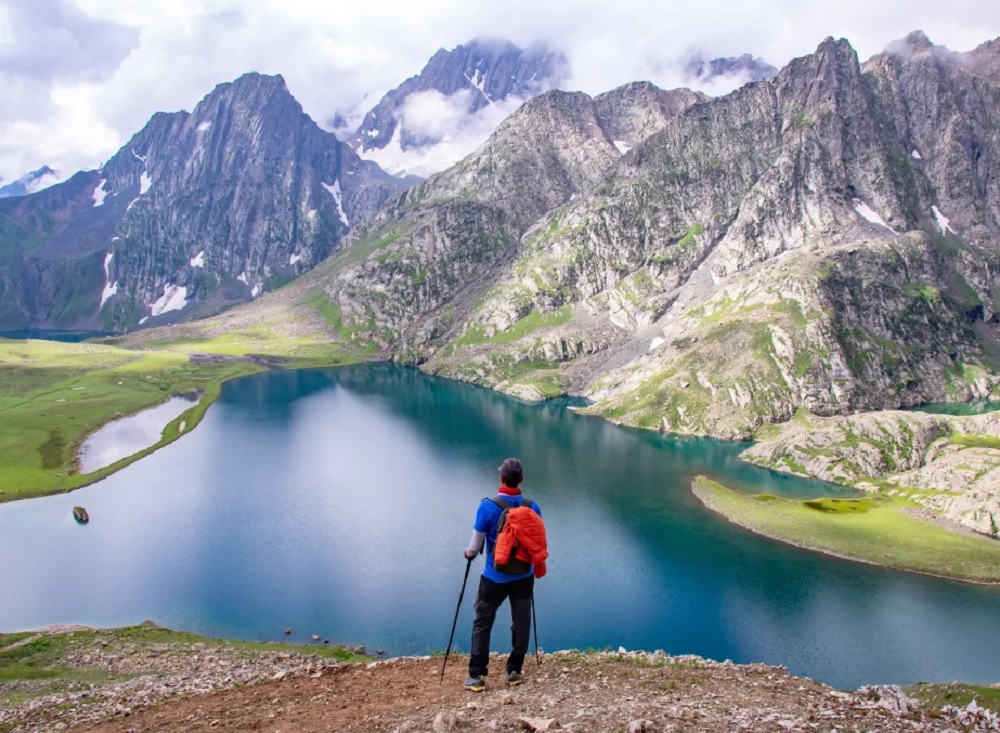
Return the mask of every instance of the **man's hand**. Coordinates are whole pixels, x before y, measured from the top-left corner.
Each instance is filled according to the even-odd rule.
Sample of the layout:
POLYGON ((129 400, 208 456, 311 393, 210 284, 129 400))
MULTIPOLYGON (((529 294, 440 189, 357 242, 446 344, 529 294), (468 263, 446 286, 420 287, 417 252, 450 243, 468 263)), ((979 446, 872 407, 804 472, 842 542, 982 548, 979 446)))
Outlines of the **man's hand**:
POLYGON ((471 551, 467 548, 463 552, 465 559, 471 560, 475 558, 479 553, 478 551, 471 551))

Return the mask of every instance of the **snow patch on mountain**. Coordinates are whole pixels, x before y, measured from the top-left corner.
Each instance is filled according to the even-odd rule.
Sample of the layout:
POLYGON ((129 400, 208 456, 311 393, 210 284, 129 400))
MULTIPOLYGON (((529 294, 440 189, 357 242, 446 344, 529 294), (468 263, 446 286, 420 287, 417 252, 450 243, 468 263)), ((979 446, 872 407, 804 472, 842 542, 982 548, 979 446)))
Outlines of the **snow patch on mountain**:
POLYGON ((343 225, 347 227, 350 226, 348 218, 342 206, 342 198, 339 180, 335 180, 332 185, 324 183, 321 185, 333 196, 337 209, 339 218, 343 225))
POLYGON ((147 172, 143 171, 140 177, 140 187, 139 194, 140 196, 146 193, 150 189, 151 185, 151 179, 147 172))
POLYGON ((108 299, 117 294, 117 281, 111 282, 109 266, 113 258, 113 253, 107 253, 104 261, 105 283, 100 303, 100 308, 103 308, 108 299))
POLYGON ((102 179, 99 184, 92 193, 93 205, 95 207, 102 206, 106 197, 108 192, 104 188, 107 182, 107 179, 102 179))
POLYGON ((942 235, 946 235, 949 230, 954 234, 957 234, 954 229, 950 227, 950 219, 941 212, 935 204, 931 209, 937 223, 941 230, 942 235))
POLYGON ((894 233, 895 232, 885 221, 882 217, 865 203, 859 199, 854 199, 853 203, 855 211, 863 218, 870 223, 881 226, 894 233))
POLYGON ((183 286, 169 285, 165 289, 163 295, 152 304, 151 309, 151 316, 155 317, 171 311, 183 309, 187 303, 187 288, 183 286))
POLYGON ((205 268, 205 252, 201 251, 194 257, 190 261, 191 267, 196 267, 205 268))

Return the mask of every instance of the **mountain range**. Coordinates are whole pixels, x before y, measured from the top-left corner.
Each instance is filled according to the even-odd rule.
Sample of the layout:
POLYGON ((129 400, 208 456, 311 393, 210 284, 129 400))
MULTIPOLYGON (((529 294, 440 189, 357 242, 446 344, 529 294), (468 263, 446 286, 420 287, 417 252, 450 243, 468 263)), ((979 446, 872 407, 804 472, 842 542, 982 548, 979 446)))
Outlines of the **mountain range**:
POLYGON ((483 145, 457 164, 410 188, 314 125, 277 77, 249 75, 213 90, 191 113, 159 114, 103 167, 33 195, 0 202, 0 326, 96 326, 122 331, 211 313, 240 300, 256 301, 207 319, 131 337, 130 342, 210 339, 248 324, 319 324, 309 337, 367 356, 378 355, 534 400, 568 392, 589 398, 588 411, 632 426, 745 439, 762 425, 789 420, 799 409, 831 414, 991 395, 1000 383, 998 248, 1000 233, 1000 38, 964 54, 943 49, 917 31, 862 64, 848 41, 828 38, 812 53, 721 98, 635 82, 597 96, 553 90, 536 95, 506 118, 483 145))
POLYGON ((825 39, 811 55, 795 59, 771 79, 751 83, 719 99, 637 83, 594 97, 550 90, 520 107, 476 152, 446 171, 389 199, 323 266, 254 305, 177 331, 189 340, 222 333, 250 314, 258 321, 291 305, 321 309, 326 335, 318 338, 531 399, 570 392, 590 398, 589 411, 632 426, 745 439, 764 424, 788 420, 800 409, 830 414, 990 395, 998 384, 998 302, 1000 38, 967 53, 950 52, 916 32, 862 64, 847 40, 825 39))

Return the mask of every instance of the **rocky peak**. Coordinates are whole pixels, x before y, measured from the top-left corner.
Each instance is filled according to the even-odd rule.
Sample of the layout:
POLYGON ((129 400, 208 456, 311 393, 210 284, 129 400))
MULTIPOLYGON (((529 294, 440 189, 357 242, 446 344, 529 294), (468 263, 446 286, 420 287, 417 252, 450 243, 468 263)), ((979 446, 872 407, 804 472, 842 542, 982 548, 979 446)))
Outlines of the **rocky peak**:
POLYGON ((996 83, 1000 83, 1000 36, 982 44, 975 49, 963 55, 963 60, 970 70, 987 78, 996 83))
POLYGON ((321 129, 303 111, 281 77, 251 73, 212 89, 191 112, 156 113, 101 169, 67 182, 58 195, 34 199, 19 209, 20 241, 43 243, 39 250, 47 259, 74 258, 71 265, 82 285, 70 294, 75 302, 54 314, 49 294, 60 289, 45 278, 65 276, 32 264, 35 253, 28 247, 18 268, 35 278, 21 293, 15 287, 0 295, 17 300, 9 310, 32 326, 100 328, 120 330, 166 322, 254 298, 313 267, 334 249, 351 227, 369 220, 389 195, 403 185, 321 129), (53 212, 43 233, 38 211, 53 212))
POLYGON ((909 49, 913 53, 927 52, 933 49, 934 45, 922 30, 915 30, 908 34, 901 42, 903 48, 909 49))
POLYGON ((723 57, 706 60, 697 55, 686 63, 684 71, 689 80, 703 82, 709 82, 720 77, 737 77, 747 82, 754 81, 763 81, 774 77, 779 70, 759 57, 754 57, 750 54, 746 53, 735 57, 723 57))
POLYGON ((706 95, 686 89, 665 91, 646 81, 627 84, 597 96, 593 99, 599 123, 620 151, 624 153, 664 126, 667 120, 678 115, 691 106, 709 99, 706 95))

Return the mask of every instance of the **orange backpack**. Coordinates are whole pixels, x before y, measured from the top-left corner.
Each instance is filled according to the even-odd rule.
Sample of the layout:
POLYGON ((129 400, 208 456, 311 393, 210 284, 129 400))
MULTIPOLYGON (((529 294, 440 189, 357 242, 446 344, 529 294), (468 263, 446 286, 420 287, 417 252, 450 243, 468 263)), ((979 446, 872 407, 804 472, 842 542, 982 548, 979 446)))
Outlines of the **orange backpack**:
POLYGON ((522 498, 520 505, 516 507, 497 497, 490 498, 502 511, 497 526, 497 540, 494 550, 494 568, 499 572, 518 575, 528 573, 534 564, 534 576, 541 579, 546 573, 547 541, 544 523, 540 515, 530 508, 532 500, 526 497, 522 498))

